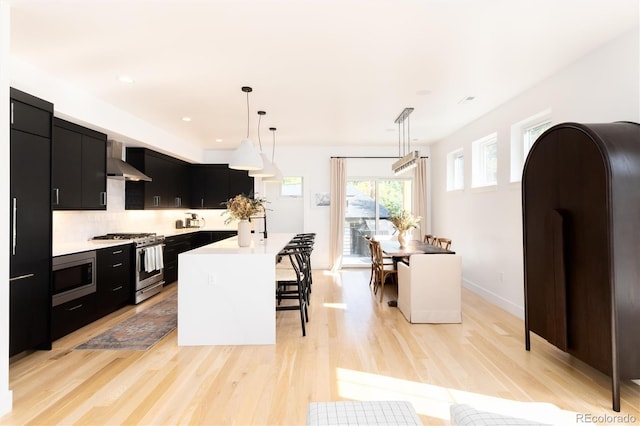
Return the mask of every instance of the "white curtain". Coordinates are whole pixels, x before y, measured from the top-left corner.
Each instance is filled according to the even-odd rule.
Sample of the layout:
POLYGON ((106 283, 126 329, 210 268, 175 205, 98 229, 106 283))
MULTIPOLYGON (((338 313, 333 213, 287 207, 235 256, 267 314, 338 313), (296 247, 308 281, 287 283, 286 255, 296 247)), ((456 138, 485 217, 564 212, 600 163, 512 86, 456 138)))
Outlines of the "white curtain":
POLYGON ((428 172, 427 167, 427 158, 420 158, 414 171, 413 200, 413 214, 421 217, 419 232, 420 232, 419 237, 415 236, 413 237, 422 240, 425 234, 430 233, 428 227, 428 210, 427 201, 428 197, 427 190, 427 176, 428 172))
POLYGON ((343 158, 331 158, 330 194, 330 267, 332 271, 336 271, 340 269, 342 265, 343 239, 346 203, 346 160, 343 158))

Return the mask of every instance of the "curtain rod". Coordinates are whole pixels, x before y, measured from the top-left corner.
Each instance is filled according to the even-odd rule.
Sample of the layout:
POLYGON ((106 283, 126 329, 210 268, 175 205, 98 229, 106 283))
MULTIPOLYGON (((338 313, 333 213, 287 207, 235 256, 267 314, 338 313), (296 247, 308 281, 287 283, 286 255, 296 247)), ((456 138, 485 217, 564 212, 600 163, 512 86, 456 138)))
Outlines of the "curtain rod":
MULTIPOLYGON (((397 159, 401 157, 393 156, 333 156, 329 158, 335 159, 333 158, 352 159, 397 159)), ((427 156, 422 156, 418 158, 430 158, 427 156)))

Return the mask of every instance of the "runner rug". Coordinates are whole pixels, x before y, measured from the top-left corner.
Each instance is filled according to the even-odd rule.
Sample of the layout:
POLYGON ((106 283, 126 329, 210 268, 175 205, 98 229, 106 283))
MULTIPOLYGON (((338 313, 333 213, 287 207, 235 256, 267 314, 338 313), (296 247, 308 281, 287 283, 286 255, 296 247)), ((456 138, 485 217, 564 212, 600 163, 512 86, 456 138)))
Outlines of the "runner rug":
POLYGON ((98 350, 147 350, 177 327, 177 295, 175 294, 160 302, 157 303, 116 325, 99 335, 76 347, 75 349, 98 350))

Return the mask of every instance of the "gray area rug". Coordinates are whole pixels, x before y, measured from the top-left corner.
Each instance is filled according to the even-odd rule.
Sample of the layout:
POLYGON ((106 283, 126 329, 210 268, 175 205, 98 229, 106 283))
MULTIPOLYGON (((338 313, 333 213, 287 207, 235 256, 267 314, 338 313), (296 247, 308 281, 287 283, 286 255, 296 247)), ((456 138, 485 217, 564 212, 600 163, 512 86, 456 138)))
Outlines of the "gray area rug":
POLYGON ((138 313, 132 317, 116 325, 99 335, 76 347, 75 349, 84 350, 147 350, 177 327, 177 295, 175 294, 166 299, 138 313))

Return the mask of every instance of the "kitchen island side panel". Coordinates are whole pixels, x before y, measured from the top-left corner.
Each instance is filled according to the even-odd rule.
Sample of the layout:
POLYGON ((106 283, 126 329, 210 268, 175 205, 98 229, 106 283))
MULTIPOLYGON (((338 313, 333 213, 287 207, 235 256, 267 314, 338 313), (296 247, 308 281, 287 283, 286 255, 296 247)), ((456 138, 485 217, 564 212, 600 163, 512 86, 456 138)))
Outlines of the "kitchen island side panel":
POLYGON ((237 246, 237 236, 183 253, 179 254, 178 299, 178 346, 225 345, 259 345, 276 343, 275 314, 275 296, 276 258, 278 253, 292 238, 294 234, 275 234, 264 241, 253 240, 251 247, 241 248, 237 246))

